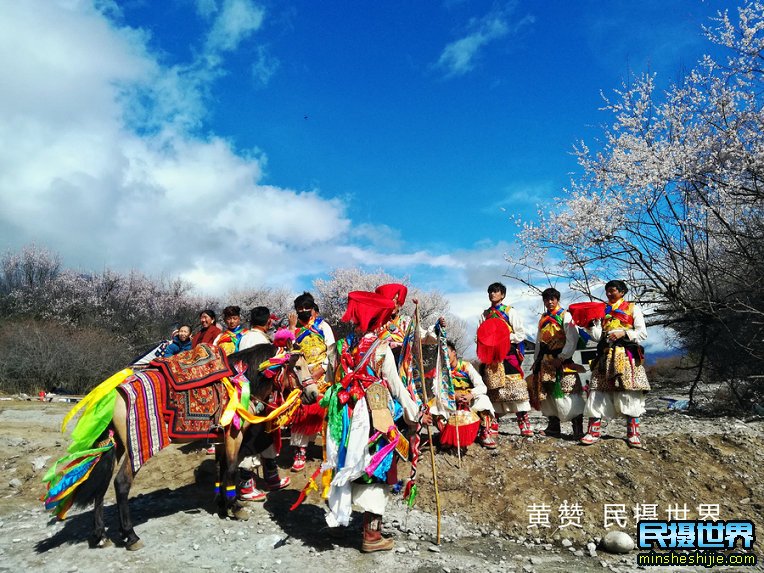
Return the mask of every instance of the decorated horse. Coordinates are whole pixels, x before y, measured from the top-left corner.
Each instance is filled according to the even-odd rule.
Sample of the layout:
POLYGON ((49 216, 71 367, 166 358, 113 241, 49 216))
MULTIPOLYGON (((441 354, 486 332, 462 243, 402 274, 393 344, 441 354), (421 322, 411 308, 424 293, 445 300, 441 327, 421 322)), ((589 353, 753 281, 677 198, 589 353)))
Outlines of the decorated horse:
POLYGON ((68 455, 57 461, 43 479, 49 486, 44 504, 61 520, 72 505, 85 506, 94 501, 94 530, 89 542, 91 548, 110 545, 103 519, 103 502, 116 462, 121 460, 114 483, 120 523, 120 538, 128 550, 136 550, 144 546, 132 527, 128 503, 129 490, 142 464, 170 443, 185 443, 201 439, 219 440, 216 458, 219 464, 218 503, 220 516, 246 520, 249 515, 237 499, 237 469, 242 443, 263 431, 272 431, 286 424, 300 404, 315 402, 318 392, 304 356, 297 350, 286 351, 269 344, 259 345, 227 356, 217 348, 203 344, 174 358, 154 360, 150 365, 154 368, 138 372, 126 369, 109 378, 88 394, 64 419, 62 431, 79 409, 85 408, 73 432, 68 455))

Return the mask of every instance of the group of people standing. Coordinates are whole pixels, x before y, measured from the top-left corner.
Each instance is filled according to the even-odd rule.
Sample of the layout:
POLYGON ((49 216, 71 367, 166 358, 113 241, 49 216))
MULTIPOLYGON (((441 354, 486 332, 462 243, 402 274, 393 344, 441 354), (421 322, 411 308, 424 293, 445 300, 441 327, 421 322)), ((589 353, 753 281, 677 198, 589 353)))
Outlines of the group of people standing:
MULTIPOLYGON (((351 334, 337 341, 331 326, 320 316, 318 304, 307 291, 295 299, 288 326, 306 359, 323 398, 315 405, 300 407, 291 424, 292 472, 305 468, 309 445, 321 431, 324 451, 321 469, 332 476, 327 494, 327 525, 333 529, 348 525, 353 504, 364 512, 362 551, 390 550, 394 542, 380 534, 389 486, 398 482, 397 459, 405 457, 403 444, 426 424, 436 424, 442 430, 455 410, 424 402, 411 381, 402 380, 396 355, 410 330, 411 319, 401 312, 408 291, 404 285, 389 284, 378 287, 374 292, 354 291, 348 294, 347 310, 341 321, 354 325, 351 334)), ((497 448, 498 418, 514 412, 521 437, 534 436, 528 415, 532 407, 540 410, 550 421, 540 435, 561 436, 561 422, 572 422, 574 437, 587 446, 599 441, 601 418, 626 417, 628 445, 640 448, 639 417, 644 411, 644 393, 649 390, 640 343, 646 339, 645 318, 637 305, 624 299, 628 289, 622 281, 610 281, 604 286, 608 301, 602 316, 578 326, 571 313, 560 305, 560 293, 551 287, 542 293, 545 310, 538 324, 532 373, 527 377, 523 369, 526 332, 518 311, 505 303, 506 287, 499 282, 488 286, 489 307, 482 313, 477 334, 478 368, 458 356, 453 341, 443 345, 455 399, 455 409, 472 411, 480 421, 479 444, 490 449, 497 448), (572 361, 579 339, 579 327, 598 344, 587 395, 578 376, 585 367, 572 361), (588 418, 588 432, 583 431, 583 418, 588 418)), ((222 311, 226 329, 217 328, 214 311, 206 310, 200 314, 201 329, 191 338, 191 328, 182 326, 172 344, 181 350, 205 342, 219 346, 228 354, 269 341, 274 318, 266 307, 255 307, 250 314, 251 329, 243 328, 240 307, 230 306, 222 311)), ((289 478, 280 478, 275 462, 276 452, 272 449, 260 453, 265 470, 266 489, 278 489, 289 484, 289 478)), ((447 325, 442 317, 434 325, 417 333, 424 344, 445 343, 438 331, 447 325)), ((265 498, 249 477, 238 489, 241 499, 256 500, 265 498)))

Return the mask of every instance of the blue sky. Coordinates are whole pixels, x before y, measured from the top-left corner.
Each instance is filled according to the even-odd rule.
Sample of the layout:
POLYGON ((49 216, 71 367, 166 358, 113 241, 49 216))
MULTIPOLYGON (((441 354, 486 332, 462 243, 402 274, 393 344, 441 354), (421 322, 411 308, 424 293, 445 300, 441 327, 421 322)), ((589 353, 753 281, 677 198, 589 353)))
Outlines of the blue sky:
MULTIPOLYGON (((605 122, 600 92, 611 93, 633 72, 654 71, 665 86, 713 48, 702 36, 701 25, 730 2, 679 1, 415 2, 262 2, 253 0, 71 1, 4 2, 0 30, 0 66, 6 87, 0 95, 0 243, 11 249, 32 242, 58 251, 67 265, 91 269, 138 269, 153 275, 184 276, 202 292, 221 293, 232 287, 267 285, 303 289, 335 267, 358 266, 408 276, 419 287, 444 291, 458 315, 470 319, 485 305, 485 285, 500 278, 515 230, 509 216, 533 217, 537 204, 551 204, 578 170, 570 149, 580 139, 595 147, 605 122)), ((510 283, 510 300, 520 301, 530 323, 541 305, 510 283)))

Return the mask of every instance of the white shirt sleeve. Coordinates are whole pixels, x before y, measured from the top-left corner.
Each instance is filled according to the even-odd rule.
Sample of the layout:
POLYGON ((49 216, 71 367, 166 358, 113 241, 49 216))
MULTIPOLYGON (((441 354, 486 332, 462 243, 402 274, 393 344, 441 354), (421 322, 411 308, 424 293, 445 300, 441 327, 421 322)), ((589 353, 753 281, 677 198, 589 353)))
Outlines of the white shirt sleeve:
POLYGON ((376 352, 376 357, 378 363, 381 358, 382 362, 379 374, 381 378, 387 381, 392 397, 400 403, 403 409, 403 416, 406 421, 411 424, 416 423, 418 414, 418 408, 416 403, 412 398, 400 378, 395 363, 394 357, 389 347, 385 344, 383 348, 378 348, 376 352))
POLYGON ((518 344, 524 341, 526 337, 524 326, 519 314, 515 308, 511 307, 508 313, 509 322, 512 329, 512 333, 510 339, 511 342, 518 344))
POLYGON ((324 342, 327 348, 326 357, 321 364, 325 372, 329 370, 329 363, 335 364, 336 342, 331 326, 325 321, 321 321, 320 328, 324 336, 324 342))
POLYGON ((471 392, 474 396, 487 395, 487 388, 482 378, 478 372, 471 363, 467 362, 466 365, 466 369, 471 383, 473 387, 471 392))
POLYGON ((639 342, 647 340, 647 330, 643 312, 639 306, 635 304, 633 309, 634 327, 632 330, 627 330, 626 334, 629 340, 639 342))
POLYGON ((566 338, 565 344, 559 356, 560 359, 567 360, 572 357, 576 349, 579 338, 579 333, 571 314, 568 311, 564 311, 563 326, 566 338))

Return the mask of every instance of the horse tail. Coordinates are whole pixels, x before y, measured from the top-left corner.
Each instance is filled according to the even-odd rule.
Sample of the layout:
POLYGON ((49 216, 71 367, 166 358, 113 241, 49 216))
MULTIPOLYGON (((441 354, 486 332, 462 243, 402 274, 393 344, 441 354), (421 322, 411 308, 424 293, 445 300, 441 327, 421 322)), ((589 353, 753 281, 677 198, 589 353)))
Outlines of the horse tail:
POLYGON ((116 460, 116 449, 114 439, 107 429, 102 438, 106 440, 110 440, 110 447, 102 453, 94 464, 89 475, 75 492, 74 505, 80 507, 87 506, 106 490, 113 474, 116 460))
POLYGON ((48 491, 43 499, 46 508, 63 521, 71 505, 86 506, 94 501, 106 491, 114 469, 116 458, 116 444, 112 428, 108 428, 99 437, 90 449, 72 454, 60 459, 42 480, 48 483, 48 491))

